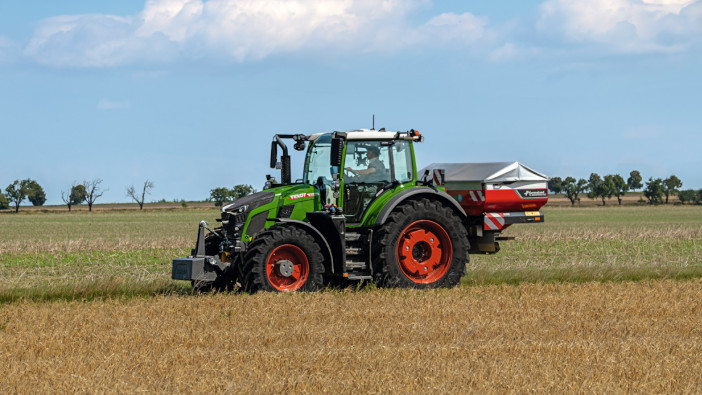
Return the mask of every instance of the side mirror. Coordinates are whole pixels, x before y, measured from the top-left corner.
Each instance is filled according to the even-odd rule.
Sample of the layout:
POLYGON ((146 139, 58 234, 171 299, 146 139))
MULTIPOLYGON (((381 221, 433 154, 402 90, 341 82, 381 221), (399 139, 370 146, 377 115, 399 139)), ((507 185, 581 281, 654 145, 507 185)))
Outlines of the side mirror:
POLYGON ((343 159, 344 139, 342 138, 332 138, 331 149, 330 161, 330 165, 336 167, 340 167, 343 159))
POLYGON ((271 145, 270 165, 271 169, 276 167, 277 157, 277 142, 274 140, 271 145))

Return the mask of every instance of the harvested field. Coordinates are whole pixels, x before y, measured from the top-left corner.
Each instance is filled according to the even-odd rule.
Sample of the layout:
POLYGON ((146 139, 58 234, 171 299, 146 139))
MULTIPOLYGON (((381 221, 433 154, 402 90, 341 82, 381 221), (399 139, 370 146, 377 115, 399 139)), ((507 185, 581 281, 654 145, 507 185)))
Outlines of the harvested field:
POLYGON ((515 236, 516 240, 503 243, 503 249, 497 254, 489 256, 481 255, 471 256, 468 282, 474 284, 535 282, 542 281, 565 281, 572 282, 637 280, 655 278, 689 278, 702 277, 702 206, 667 206, 651 207, 627 206, 621 207, 604 207, 573 208, 565 207, 548 207, 544 210, 546 222, 538 225, 515 225, 504 233, 508 236, 515 236))
MULTIPOLYGON (((198 221, 204 219, 214 224, 218 210, 146 210, 141 211, 119 211, 0 214, 0 302, 23 299, 88 299, 124 295, 149 295, 165 293, 189 293, 189 283, 170 281, 170 262, 172 258, 187 255, 194 245, 198 221)), ((508 229, 503 235, 517 237, 514 241, 504 242, 502 251, 495 255, 473 255, 463 282, 467 285, 516 284, 527 282, 561 282, 618 281, 650 279, 685 279, 702 277, 702 206, 621 207, 609 206, 580 208, 548 207, 544 209, 546 222, 542 224, 516 225, 508 229)))
POLYGON ((518 239, 504 243, 498 255, 472 255, 462 287, 450 290, 426 291, 360 289, 301 294, 213 295, 191 296, 189 283, 170 281, 170 259, 187 254, 193 244, 198 220, 215 221, 217 210, 162 210, 0 214, 0 372, 5 392, 205 392, 393 392, 663 392, 700 393, 702 387, 702 207, 585 207, 581 208, 545 207, 546 223, 511 227, 504 234, 518 239))
POLYGON ((660 281, 572 284, 532 284, 471 287, 426 292, 381 290, 306 294, 209 295, 196 297, 173 296, 144 299, 114 299, 90 302, 21 302, 0 306, 0 374, 5 392, 195 392, 280 393, 358 392, 381 393, 429 392, 579 392, 700 393, 702 389, 702 279, 686 281, 660 281))

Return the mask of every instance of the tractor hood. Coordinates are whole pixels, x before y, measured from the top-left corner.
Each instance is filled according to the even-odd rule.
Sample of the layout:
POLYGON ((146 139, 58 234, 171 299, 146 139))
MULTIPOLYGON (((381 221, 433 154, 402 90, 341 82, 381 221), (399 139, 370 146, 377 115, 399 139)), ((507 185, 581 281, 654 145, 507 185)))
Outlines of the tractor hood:
POLYGON ((259 192, 237 199, 233 202, 223 206, 221 209, 222 212, 232 212, 247 213, 256 208, 271 202, 275 196, 275 192, 269 190, 265 191, 259 192))

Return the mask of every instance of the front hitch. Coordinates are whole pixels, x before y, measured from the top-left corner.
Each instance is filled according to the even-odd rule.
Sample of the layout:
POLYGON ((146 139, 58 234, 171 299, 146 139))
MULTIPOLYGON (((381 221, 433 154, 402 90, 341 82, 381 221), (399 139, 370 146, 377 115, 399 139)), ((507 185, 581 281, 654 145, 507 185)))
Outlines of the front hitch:
POLYGON ((172 278, 179 280, 186 280, 206 282, 213 282, 227 271, 234 262, 222 262, 219 255, 207 255, 205 241, 206 237, 205 228, 221 239, 226 240, 220 233, 210 228, 206 221, 202 220, 199 224, 197 241, 195 249, 191 250, 191 255, 187 257, 174 259, 172 262, 172 278))

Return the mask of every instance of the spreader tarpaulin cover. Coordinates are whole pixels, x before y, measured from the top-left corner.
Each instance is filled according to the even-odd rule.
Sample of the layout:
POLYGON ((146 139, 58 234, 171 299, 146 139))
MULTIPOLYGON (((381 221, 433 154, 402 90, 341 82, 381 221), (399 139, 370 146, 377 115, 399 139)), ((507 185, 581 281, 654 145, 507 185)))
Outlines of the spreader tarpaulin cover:
POLYGON ((523 181, 544 182, 548 182, 548 177, 529 168, 518 162, 491 162, 487 163, 434 163, 421 170, 418 174, 423 174, 424 170, 445 169, 445 181, 454 183, 459 182, 500 183, 523 181))
POLYGON ((472 216, 485 211, 514 211, 537 210, 545 204, 548 196, 547 187, 548 177, 527 167, 518 162, 492 162, 488 163, 434 163, 421 170, 418 174, 423 174, 425 170, 444 170, 444 185, 448 193, 455 198, 472 216))

